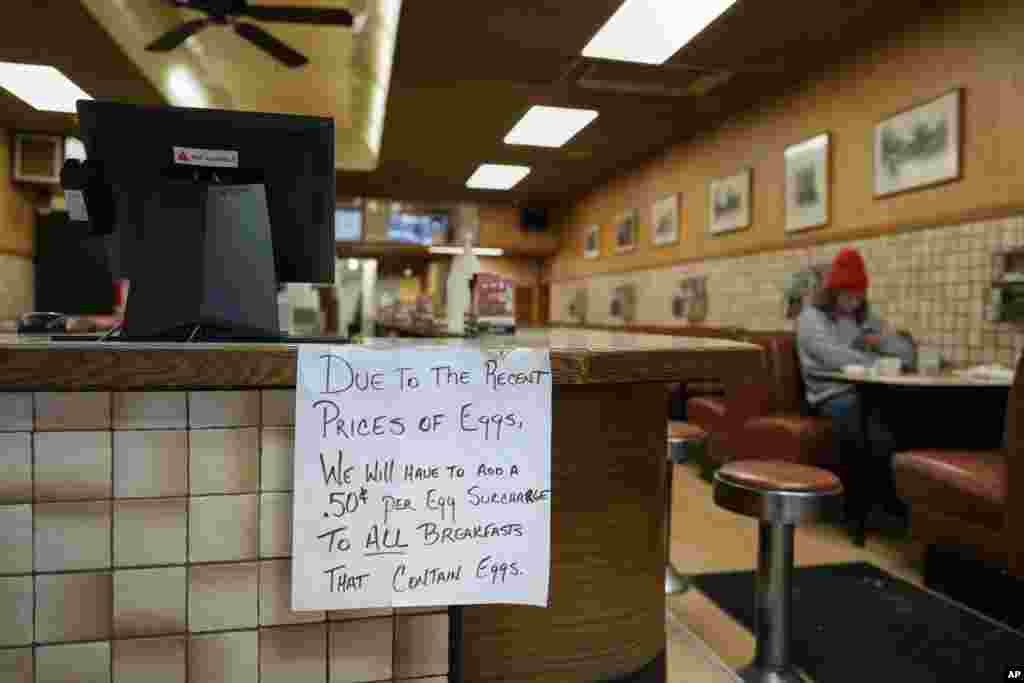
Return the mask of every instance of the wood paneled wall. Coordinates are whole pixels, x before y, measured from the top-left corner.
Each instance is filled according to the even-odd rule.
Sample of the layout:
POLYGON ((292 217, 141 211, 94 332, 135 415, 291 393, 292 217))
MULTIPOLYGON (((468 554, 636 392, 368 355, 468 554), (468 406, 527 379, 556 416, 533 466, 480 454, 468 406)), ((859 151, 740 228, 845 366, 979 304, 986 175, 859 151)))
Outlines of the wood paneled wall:
POLYGON ((521 226, 520 211, 519 207, 508 205, 487 204, 479 206, 479 245, 489 247, 496 247, 524 255, 535 254, 539 256, 552 255, 558 249, 558 239, 553 216, 547 230, 540 232, 525 231, 521 226))
POLYGON ((0 130, 0 253, 31 258, 33 252, 35 212, 31 192, 13 183, 13 139, 10 131, 0 130))
POLYGON ((544 279, 569 280, 599 273, 618 272, 880 234, 1010 214, 1024 209, 1024 70, 1024 4, 1012 0, 969 2, 921 21, 759 109, 735 118, 700 140, 671 147, 660 156, 620 176, 575 202, 564 226, 560 251, 548 264, 544 279), (962 180, 876 200, 873 196, 872 163, 874 126, 881 119, 956 88, 964 88, 962 180), (784 231, 783 148, 824 131, 832 133, 831 222, 825 227, 787 237, 784 231), (707 234, 709 180, 732 174, 746 167, 752 168, 752 226, 745 230, 714 237, 707 234), (671 191, 682 193, 681 238, 677 245, 655 248, 651 243, 652 203, 671 191), (630 207, 640 209, 639 247, 631 253, 615 254, 613 245, 615 217, 630 207), (601 225, 601 256, 597 260, 582 259, 584 227, 595 223, 601 225))

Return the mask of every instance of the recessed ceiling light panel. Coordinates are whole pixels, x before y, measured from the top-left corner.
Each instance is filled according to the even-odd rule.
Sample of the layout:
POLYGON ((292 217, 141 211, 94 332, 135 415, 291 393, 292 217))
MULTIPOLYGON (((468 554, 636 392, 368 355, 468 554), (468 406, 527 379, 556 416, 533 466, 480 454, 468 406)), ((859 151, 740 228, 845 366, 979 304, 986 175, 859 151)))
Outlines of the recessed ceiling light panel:
POLYGON ((598 112, 592 110, 546 106, 534 106, 529 109, 504 138, 505 144, 525 145, 545 147, 560 147, 570 140, 582 129, 597 117, 598 112))
POLYGON ((473 189, 507 190, 512 188, 530 173, 531 168, 527 166, 496 164, 481 164, 466 182, 466 187, 473 189))
POLYGON ((93 99, 89 95, 57 69, 51 66, 4 62, 0 62, 0 87, 2 87, 37 110, 64 113, 76 113, 76 101, 83 99, 93 99))
POLYGON ((662 64, 701 32, 707 26, 734 4, 735 0, 626 0, 583 49, 582 56, 650 64, 662 64))

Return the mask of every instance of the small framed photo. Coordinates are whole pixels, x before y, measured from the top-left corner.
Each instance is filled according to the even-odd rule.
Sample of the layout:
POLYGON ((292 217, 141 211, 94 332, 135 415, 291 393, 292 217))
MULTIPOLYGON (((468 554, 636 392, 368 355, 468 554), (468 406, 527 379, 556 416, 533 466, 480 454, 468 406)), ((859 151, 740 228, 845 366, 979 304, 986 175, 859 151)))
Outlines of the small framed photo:
POLYGON ((615 244, 616 252, 627 252, 636 249, 638 226, 638 217, 636 209, 631 209, 620 215, 616 223, 615 232, 615 244))
POLYGON ((710 202, 709 212, 710 216, 709 233, 719 234, 749 227, 751 222, 751 169, 746 169, 736 174, 711 181, 709 190, 710 202))
POLYGON ((609 317, 616 320, 624 322, 629 322, 633 321, 635 317, 636 289, 634 284, 630 283, 618 286, 614 288, 609 304, 609 317))
POLYGON ((659 246, 673 244, 679 241, 680 227, 680 194, 674 193, 657 200, 653 206, 653 244, 659 246))
POLYGON ((600 225, 590 225, 585 228, 584 236, 583 257, 587 259, 593 259, 598 257, 600 253, 600 225))
POLYGON ((962 90, 958 88, 937 98, 887 118, 876 125, 874 133, 874 196, 880 197, 939 184, 958 179, 961 173, 961 110, 962 90))
POLYGON ((829 197, 830 135, 826 132, 788 147, 784 151, 785 171, 785 228, 786 232, 794 232, 822 226, 829 222, 829 197))

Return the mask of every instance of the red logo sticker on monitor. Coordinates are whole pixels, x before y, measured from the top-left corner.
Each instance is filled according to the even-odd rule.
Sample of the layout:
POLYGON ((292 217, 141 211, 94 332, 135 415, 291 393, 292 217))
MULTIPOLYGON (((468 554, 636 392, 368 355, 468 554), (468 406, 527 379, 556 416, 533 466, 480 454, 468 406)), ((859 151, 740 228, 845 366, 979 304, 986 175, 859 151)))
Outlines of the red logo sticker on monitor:
POLYGON ((239 155, 237 151, 225 150, 214 150, 195 148, 173 147, 174 162, 177 164, 212 167, 237 168, 239 165, 239 155))

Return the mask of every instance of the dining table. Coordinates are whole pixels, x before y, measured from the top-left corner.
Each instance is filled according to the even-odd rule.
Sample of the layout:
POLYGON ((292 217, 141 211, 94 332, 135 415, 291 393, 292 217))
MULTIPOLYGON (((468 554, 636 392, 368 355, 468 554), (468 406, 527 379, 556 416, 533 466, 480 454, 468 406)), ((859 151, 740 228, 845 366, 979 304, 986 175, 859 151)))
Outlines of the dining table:
MULTIPOLYGON (((932 373, 904 372, 883 375, 874 368, 866 368, 861 372, 835 371, 814 371, 809 374, 815 378, 854 386, 860 401, 861 434, 868 434, 869 419, 883 411, 885 424, 898 426, 900 449, 928 447, 981 448, 999 448, 1002 440, 1006 401, 1013 381, 1012 373, 1002 376, 989 376, 972 373, 963 368, 948 368, 932 373)), ((854 544, 865 546, 868 518, 877 502, 866 467, 857 467, 855 463, 843 463, 851 480, 847 485, 847 509, 852 518, 848 520, 854 544)), ((865 462, 871 456, 865 452, 865 462)))

